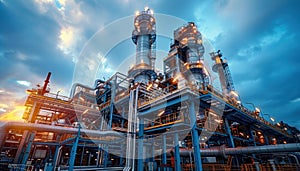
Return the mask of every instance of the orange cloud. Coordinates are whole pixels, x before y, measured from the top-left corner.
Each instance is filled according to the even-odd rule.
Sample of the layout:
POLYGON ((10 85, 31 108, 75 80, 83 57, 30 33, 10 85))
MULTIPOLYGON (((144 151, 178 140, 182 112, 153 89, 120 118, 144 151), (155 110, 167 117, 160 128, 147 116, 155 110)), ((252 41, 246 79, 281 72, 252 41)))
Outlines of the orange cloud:
POLYGON ((25 109, 27 107, 23 106, 15 106, 15 107, 12 111, 5 113, 0 116, 0 121, 23 121, 22 117, 25 109))

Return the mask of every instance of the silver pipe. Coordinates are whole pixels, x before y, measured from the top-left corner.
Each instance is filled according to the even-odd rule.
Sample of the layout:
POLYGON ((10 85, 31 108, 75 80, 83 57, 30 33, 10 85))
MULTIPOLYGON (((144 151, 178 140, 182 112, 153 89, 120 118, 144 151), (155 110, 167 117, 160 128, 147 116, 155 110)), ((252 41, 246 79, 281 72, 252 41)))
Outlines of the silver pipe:
MULTIPOLYGON (((49 132, 59 133, 70 134, 75 134, 78 132, 78 128, 73 128, 50 125, 40 124, 33 123, 13 122, 0 122, 1 128, 0 126, 0 130, 14 129, 23 130, 31 130, 49 132)), ((125 134, 114 131, 103 131, 95 130, 81 129, 80 131, 90 136, 114 136, 123 138, 125 136, 123 135, 125 134)), ((4 133, 6 132, 1 131, 0 134, 2 140, 3 142, 4 133)))
MULTIPOLYGON (((231 155, 248 154, 267 153, 289 152, 300 152, 300 143, 291 143, 289 144, 280 144, 274 145, 254 146, 247 147, 227 148, 221 147, 206 149, 202 149, 200 150, 201 154, 201 156, 222 156, 231 155)), ((180 154, 188 156, 188 155, 191 150, 181 149, 180 154)))

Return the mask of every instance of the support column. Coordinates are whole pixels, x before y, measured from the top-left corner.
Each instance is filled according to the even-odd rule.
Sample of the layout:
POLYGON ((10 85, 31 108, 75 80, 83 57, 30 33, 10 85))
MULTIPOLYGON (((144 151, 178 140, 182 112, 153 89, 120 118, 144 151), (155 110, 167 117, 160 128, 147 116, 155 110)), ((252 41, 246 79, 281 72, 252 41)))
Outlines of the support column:
POLYGON ((30 134, 29 132, 29 143, 28 141, 27 145, 23 158, 21 163, 22 165, 22 169, 25 169, 28 158, 31 150, 32 144, 34 140, 36 132, 35 134, 35 132, 31 132, 30 134))
MULTIPOLYGON (((54 158, 53 159, 53 163, 54 169, 55 169, 58 163, 57 162, 60 155, 60 151, 62 147, 63 146, 57 145, 55 149, 54 158)), ((60 139, 61 135, 57 135, 56 141, 59 142, 60 142, 60 139)))
POLYGON ((103 163, 104 167, 107 167, 108 155, 108 151, 107 153, 108 147, 107 149, 107 144, 105 144, 104 147, 104 159, 103 163))
POLYGON ((195 105, 192 101, 191 103, 190 106, 190 116, 191 124, 190 122, 191 129, 192 139, 194 154, 194 163, 196 167, 196 171, 202 171, 202 163, 200 151, 199 137, 198 132, 196 129, 196 114, 195 105))
POLYGON ((138 169, 137 169, 138 171, 143 170, 144 170, 143 167, 144 162, 142 161, 144 161, 143 156, 143 147, 144 131, 144 119, 145 118, 141 117, 139 119, 139 125, 138 140, 138 169))
MULTIPOLYGON (((256 146, 255 136, 254 135, 255 132, 256 131, 252 130, 251 126, 249 130, 250 134, 250 138, 253 142, 254 146, 256 146)), ((252 154, 253 159, 257 158, 256 157, 256 155, 254 154, 252 154)))
POLYGON ((72 147, 69 161, 69 167, 68 171, 73 171, 74 169, 74 164, 76 156, 76 153, 77 149, 80 136, 80 131, 81 125, 79 124, 77 135, 75 139, 75 141, 72 147))
POLYGON ((225 128, 226 131, 229 137, 229 143, 231 144, 229 144, 231 148, 235 148, 235 146, 232 134, 231 133, 230 127, 228 122, 227 118, 224 118, 225 128))
MULTIPOLYGON (((166 152, 167 154, 166 147, 166 136, 164 133, 162 136, 162 148, 163 152, 162 157, 162 165, 166 166, 167 162, 167 156, 166 152)), ((166 171, 166 168, 164 168, 163 171, 166 171)))
MULTIPOLYGON (((97 158, 97 160, 96 164, 98 168, 100 166, 99 162, 100 158, 100 154, 101 148, 100 144, 98 144, 97 158)), ((121 161, 121 158, 120 159, 121 161)))
POLYGON ((81 155, 80 162, 80 166, 82 166, 83 159, 85 148, 85 143, 84 146, 83 145, 81 155))
POLYGON ((23 133, 22 138, 18 147, 18 149, 14 159, 14 163, 17 164, 21 162, 22 160, 22 156, 23 148, 26 143, 28 140, 29 135, 29 131, 25 130, 23 133))
POLYGON ((175 153, 175 171, 181 171, 180 162, 180 155, 179 146, 178 141, 179 143, 178 137, 178 133, 175 133, 174 136, 175 153))
POLYGON ((264 135, 265 145, 269 145, 269 140, 267 135, 264 135))
MULTIPOLYGON (((253 134, 253 130, 250 128, 249 132, 250 130, 250 137, 254 144, 255 147, 256 145, 255 136, 253 134)), ((254 132, 255 132, 255 131, 254 130, 254 132)))
MULTIPOLYGON (((232 134, 231 133, 230 126, 227 119, 228 118, 224 118, 225 128, 227 135, 228 133, 229 139, 229 147, 234 148, 235 148, 235 145, 232 134)), ((237 157, 236 155, 234 156, 237 168, 239 168, 239 162, 237 157)))
POLYGON ((112 119, 114 107, 115 92, 116 90, 116 81, 117 77, 115 75, 113 83, 111 87, 111 93, 110 108, 110 113, 109 124, 109 128, 112 128, 112 119))

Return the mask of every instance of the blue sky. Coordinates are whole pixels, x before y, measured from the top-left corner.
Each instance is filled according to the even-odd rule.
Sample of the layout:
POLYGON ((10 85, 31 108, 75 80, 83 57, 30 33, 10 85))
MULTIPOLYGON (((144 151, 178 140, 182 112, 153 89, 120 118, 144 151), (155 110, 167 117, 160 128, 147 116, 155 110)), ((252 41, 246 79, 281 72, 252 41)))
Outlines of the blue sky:
MULTIPOLYGON (((261 109, 263 113, 271 115, 278 121, 282 120, 300 128, 300 93, 299 89, 300 59, 297 53, 300 46, 298 42, 300 37, 300 23, 297 17, 300 9, 300 2, 296 0, 215 0, 187 1, 173 0, 89 0, 84 1, 74 0, 0 0, 0 72, 1 76, 0 83, 0 115, 13 110, 14 106, 23 104, 26 96, 25 90, 33 87, 38 83, 42 84, 48 71, 53 73, 50 85, 54 94, 60 89, 64 89, 61 93, 67 95, 72 84, 74 71, 76 63, 85 44, 95 33, 118 19, 134 15, 135 11, 142 10, 147 5, 157 13, 178 17, 186 21, 192 21, 196 23, 200 31, 211 43, 217 49, 221 49, 224 55, 228 59, 235 86, 243 102, 252 102, 261 109)), ((124 41, 117 46, 114 52, 109 53, 109 58, 122 58, 122 49, 126 55, 133 53, 135 47, 131 41, 124 41)), ((157 48, 167 50, 166 45, 170 41, 162 38, 157 48)), ((133 18, 127 26, 133 28, 133 18)), ((104 72, 112 72, 109 67, 104 72)), ((246 106, 252 108, 251 104, 246 106)), ((115 35, 111 35, 112 40, 115 35)))

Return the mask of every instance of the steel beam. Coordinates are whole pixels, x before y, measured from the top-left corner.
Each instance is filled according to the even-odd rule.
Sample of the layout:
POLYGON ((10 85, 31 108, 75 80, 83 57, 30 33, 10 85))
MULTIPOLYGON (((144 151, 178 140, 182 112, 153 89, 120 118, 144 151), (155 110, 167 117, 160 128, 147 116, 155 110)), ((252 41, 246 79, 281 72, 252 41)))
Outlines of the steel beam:
POLYGON ((228 136, 229 139, 229 144, 230 142, 229 146, 232 148, 235 148, 235 146, 232 134, 231 133, 230 126, 228 122, 228 119, 225 117, 224 116, 225 129, 229 137, 228 136))
POLYGON ((192 139, 194 152, 194 162, 196 166, 196 171, 202 171, 202 164, 200 152, 199 139, 198 131, 196 129, 196 114, 195 105, 193 101, 191 101, 190 106, 190 111, 189 109, 190 114, 190 118, 191 122, 190 126, 191 126, 192 139))
POLYGON ((21 163, 22 165, 22 169, 20 170, 25 169, 26 164, 31 150, 32 144, 34 140, 35 136, 36 133, 34 132, 30 132, 29 135, 29 143, 28 141, 27 146, 21 163))
POLYGON ((72 147, 69 161, 69 167, 68 171, 73 171, 74 169, 74 163, 75 161, 77 148, 80 136, 80 126, 81 128, 80 124, 79 124, 77 136, 76 135, 75 141, 72 147))
POLYGON ((179 146, 178 141, 179 143, 178 134, 179 133, 175 133, 174 136, 175 155, 175 171, 181 171, 180 162, 180 155, 179 146))

